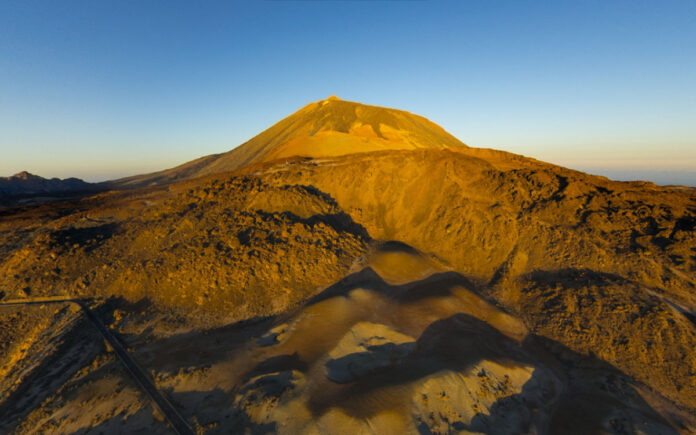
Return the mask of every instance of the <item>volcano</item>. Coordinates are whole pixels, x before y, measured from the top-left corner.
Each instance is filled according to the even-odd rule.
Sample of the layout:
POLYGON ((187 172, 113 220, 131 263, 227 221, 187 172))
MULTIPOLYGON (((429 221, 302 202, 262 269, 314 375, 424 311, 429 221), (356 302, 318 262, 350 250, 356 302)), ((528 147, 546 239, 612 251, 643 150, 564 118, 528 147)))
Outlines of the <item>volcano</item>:
MULTIPOLYGON (((696 191, 688 188, 661 187, 648 182, 618 182, 501 151, 469 147, 426 118, 400 111, 330 98, 309 104, 228 153, 207 156, 169 170, 112 181, 111 191, 73 200, 5 210, 0 217, 0 287, 4 300, 61 297, 80 299, 116 334, 145 374, 195 432, 206 433, 692 433, 696 431, 696 191)), ((168 432, 167 422, 96 333, 90 332, 80 311, 57 303, 0 307, 0 431, 72 433, 86 430, 168 432)))
POLYGON ((334 95, 326 99, 311 103, 229 152, 206 156, 165 171, 116 180, 106 184, 115 187, 138 187, 168 183, 241 168, 251 164, 295 156, 312 157, 335 156, 384 150, 409 150, 421 148, 458 148, 466 146, 437 125, 422 117, 404 111, 373 106, 341 100, 334 95))

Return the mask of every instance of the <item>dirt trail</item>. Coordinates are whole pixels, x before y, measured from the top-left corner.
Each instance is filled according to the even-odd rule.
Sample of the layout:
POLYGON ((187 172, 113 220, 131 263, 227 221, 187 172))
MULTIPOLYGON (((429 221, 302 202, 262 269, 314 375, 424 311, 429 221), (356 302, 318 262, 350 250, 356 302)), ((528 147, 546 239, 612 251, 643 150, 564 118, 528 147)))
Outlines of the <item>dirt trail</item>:
POLYGON ((9 300, 4 302, 0 302, 1 306, 14 305, 31 305, 51 303, 74 303, 78 305, 103 337, 110 345, 119 359, 136 382, 146 394, 154 403, 167 420, 176 433, 181 435, 194 433, 189 427, 187 422, 178 412, 165 396, 157 389, 150 379, 129 354, 119 341, 104 325, 88 307, 85 300, 63 297, 41 297, 41 298, 9 300))

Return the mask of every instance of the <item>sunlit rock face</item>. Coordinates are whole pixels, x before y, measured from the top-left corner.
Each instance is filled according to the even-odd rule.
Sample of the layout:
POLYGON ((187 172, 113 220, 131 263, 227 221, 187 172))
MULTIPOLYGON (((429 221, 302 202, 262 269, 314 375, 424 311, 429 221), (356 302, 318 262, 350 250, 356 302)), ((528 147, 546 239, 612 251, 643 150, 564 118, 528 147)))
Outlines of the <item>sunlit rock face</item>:
POLYGON ((468 148, 464 144, 434 123, 420 116, 396 109, 390 109, 341 100, 333 96, 325 100, 311 103, 229 152, 207 156, 165 171, 125 178, 106 183, 109 187, 122 188, 158 185, 237 169, 258 163, 296 156, 307 157, 324 157, 389 150, 468 148))

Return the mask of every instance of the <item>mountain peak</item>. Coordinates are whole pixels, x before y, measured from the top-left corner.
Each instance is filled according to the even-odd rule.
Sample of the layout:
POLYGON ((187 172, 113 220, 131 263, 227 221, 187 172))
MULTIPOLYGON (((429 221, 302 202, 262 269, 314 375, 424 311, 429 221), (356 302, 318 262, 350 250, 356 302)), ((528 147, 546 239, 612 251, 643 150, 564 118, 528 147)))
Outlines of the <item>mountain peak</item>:
POLYGON ((223 155, 207 173, 218 172, 221 168, 221 162, 227 161, 224 169, 229 170, 257 162, 275 160, 293 156, 314 157, 323 157, 388 150, 401 150, 425 148, 454 148, 467 146, 439 126, 425 118, 405 111, 342 100, 335 96, 331 96, 327 99, 316 103, 312 103, 277 123, 239 147, 223 155))
POLYGON ((70 178, 61 180, 57 178, 49 179, 36 175, 32 174, 27 171, 22 171, 10 177, 0 177, 0 198, 4 196, 23 195, 27 195, 59 192, 76 191, 80 190, 85 191, 93 188, 91 184, 76 178, 70 178))
POLYGON ((23 180, 35 179, 38 179, 43 178, 36 175, 32 174, 27 171, 22 171, 9 178, 23 180))
POLYGON ((313 102, 278 122, 243 144, 226 153, 208 156, 165 171, 117 180, 111 185, 124 186, 137 186, 166 183, 188 178, 233 170, 252 164, 297 156, 317 158, 390 150, 409 150, 425 148, 466 148, 465 144, 428 119, 405 111, 342 100, 333 95, 326 99, 313 102))

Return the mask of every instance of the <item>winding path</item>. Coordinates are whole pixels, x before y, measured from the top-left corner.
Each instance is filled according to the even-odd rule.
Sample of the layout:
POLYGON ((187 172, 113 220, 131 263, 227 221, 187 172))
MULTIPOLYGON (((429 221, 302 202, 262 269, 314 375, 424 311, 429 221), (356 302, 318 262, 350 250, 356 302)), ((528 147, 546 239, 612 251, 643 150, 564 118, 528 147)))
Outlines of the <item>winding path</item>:
POLYGON ((129 354, 116 337, 104 325, 89 308, 87 304, 90 300, 84 299, 76 299, 64 297, 46 297, 38 298, 9 300, 0 302, 0 306, 41 304, 52 303, 74 303, 78 305, 103 337, 111 346, 117 356, 130 374, 167 420, 176 433, 180 435, 193 435, 194 433, 188 425, 186 421, 176 410, 169 400, 158 390, 150 379, 129 354))

